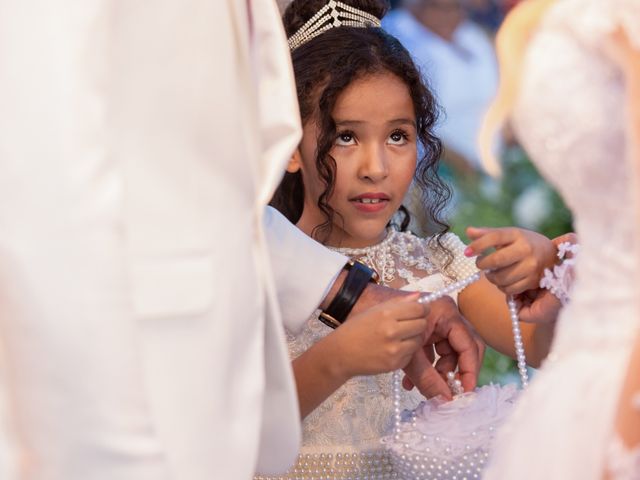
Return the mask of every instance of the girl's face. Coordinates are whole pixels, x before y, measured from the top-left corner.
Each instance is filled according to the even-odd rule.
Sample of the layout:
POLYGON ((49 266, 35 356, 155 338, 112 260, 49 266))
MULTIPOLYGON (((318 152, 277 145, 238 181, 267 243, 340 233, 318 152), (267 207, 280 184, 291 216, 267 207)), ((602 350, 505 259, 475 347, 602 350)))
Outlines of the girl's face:
MULTIPOLYGON (((336 124, 337 134, 331 154, 336 163, 334 192, 327 202, 336 212, 331 233, 326 243, 331 246, 362 247, 377 243, 384 238, 386 225, 400 206, 412 180, 416 168, 417 150, 414 106, 407 86, 397 77, 389 73, 381 73, 364 77, 351 83, 338 98, 332 116, 336 124)), ((304 126, 302 143, 287 168, 291 172, 301 170, 305 188, 304 210, 297 225, 307 234, 326 221, 326 217, 316 204, 325 187, 317 172, 315 161, 318 135, 319 131, 315 121, 310 121, 304 126)))

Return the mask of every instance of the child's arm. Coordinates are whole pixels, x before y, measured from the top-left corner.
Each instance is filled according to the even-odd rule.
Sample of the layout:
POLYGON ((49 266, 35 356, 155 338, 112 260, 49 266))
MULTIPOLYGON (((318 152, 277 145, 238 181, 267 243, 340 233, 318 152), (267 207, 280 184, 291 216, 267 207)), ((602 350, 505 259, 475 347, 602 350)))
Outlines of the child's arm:
POLYGON ((344 383, 353 376, 378 374, 405 367, 409 362, 416 351, 423 347, 428 327, 425 307, 416 301, 419 295, 415 294, 390 300, 354 315, 350 316, 348 320, 293 361, 293 367, 302 419, 310 413, 344 383))
MULTIPOLYGON (((515 351, 511 320, 504 293, 502 292, 483 275, 481 280, 469 286, 459 294, 458 301, 462 313, 473 325, 485 342, 494 349, 515 359, 515 351)), ((548 323, 520 324, 527 362, 530 366, 537 367, 547 355, 554 332, 555 322, 548 323)))
POLYGON ((482 228, 468 227, 466 233, 472 241, 468 246, 465 255, 470 256, 481 255, 476 259, 476 264, 479 269, 488 271, 487 278, 505 293, 512 295, 521 293, 527 290, 537 289, 545 268, 551 268, 557 261, 557 248, 553 241, 542 235, 535 232, 515 227, 495 228, 482 228), (494 252, 483 254, 487 249, 496 248, 494 252))
POLYGON ((466 256, 480 255, 492 247, 497 250, 477 257, 476 265, 483 270, 490 270, 480 281, 461 292, 459 302, 462 313, 473 324, 488 345, 504 354, 511 356, 515 356, 511 321, 506 301, 505 294, 513 295, 520 294, 523 301, 527 298, 530 302, 521 309, 521 320, 547 320, 541 324, 520 324, 528 363, 533 366, 538 366, 548 353, 554 330, 554 322, 560 307, 560 302, 549 294, 545 297, 541 295, 531 296, 532 291, 540 293, 539 286, 540 279, 545 269, 552 267, 557 260, 555 243, 541 234, 518 228, 477 228, 469 227, 466 232, 473 241, 464 252, 466 256))

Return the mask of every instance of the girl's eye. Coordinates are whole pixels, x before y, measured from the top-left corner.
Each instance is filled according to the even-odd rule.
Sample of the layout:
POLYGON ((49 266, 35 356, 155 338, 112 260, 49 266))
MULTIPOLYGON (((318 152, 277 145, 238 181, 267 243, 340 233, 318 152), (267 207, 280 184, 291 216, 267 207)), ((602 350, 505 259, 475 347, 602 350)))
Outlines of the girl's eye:
POLYGON ((338 134, 336 141, 336 145, 343 146, 355 145, 355 139, 354 135, 350 132, 343 132, 338 134))
POLYGON ((394 131, 389 137, 389 143, 393 145, 403 145, 407 143, 408 141, 408 137, 405 132, 399 131, 394 131))

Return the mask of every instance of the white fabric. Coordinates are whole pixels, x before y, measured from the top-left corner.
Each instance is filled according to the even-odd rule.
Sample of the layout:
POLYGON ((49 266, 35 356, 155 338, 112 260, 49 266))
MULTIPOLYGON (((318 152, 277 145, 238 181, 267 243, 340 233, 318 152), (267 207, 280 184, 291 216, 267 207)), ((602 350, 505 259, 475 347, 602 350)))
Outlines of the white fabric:
POLYGON ((460 478, 480 478, 483 469, 491 453, 497 430, 509 416, 519 395, 518 387, 513 384, 503 386, 492 384, 477 388, 473 391, 457 395, 450 401, 437 397, 424 401, 413 411, 408 414, 393 431, 382 439, 383 444, 390 450, 395 468, 400 472, 401 478, 419 480, 456 480, 460 478))
POLYGON ((455 31, 453 39, 450 43, 423 26, 407 9, 399 8, 390 12, 383 18, 382 23, 384 29, 399 39, 412 55, 444 111, 436 127, 436 134, 450 147, 470 161, 476 168, 480 168, 479 153, 476 140, 482 119, 491 100, 496 92, 498 81, 498 72, 494 49, 491 40, 479 26, 470 21, 463 21, 455 31))
POLYGON ((328 288, 333 282, 328 283, 326 279, 339 275, 339 269, 345 262, 345 256, 327 249, 322 252, 322 261, 318 262, 319 255, 297 256, 294 261, 291 260, 292 252, 306 250, 312 253, 317 247, 317 243, 297 228, 291 230, 290 223, 276 210, 269 207, 265 216, 265 230, 271 261, 274 266, 275 283, 278 287, 277 295, 286 329, 292 332, 299 332, 307 321, 315 308, 326 295, 328 288), (298 278, 299 282, 290 282, 292 278, 298 278), (320 277, 321 281, 317 281, 316 277, 320 277), (313 302, 308 301, 312 298, 313 302))
POLYGON ((301 133, 287 47, 275 4, 269 1, 201 0, 171 1, 65 0, 61 2, 0 0, 0 330, 12 442, 18 453, 22 480, 198 480, 251 478, 258 459, 264 471, 286 470, 295 456, 299 435, 299 419, 273 279, 286 282, 286 296, 298 296, 296 306, 284 313, 310 312, 344 260, 312 243, 289 240, 298 231, 275 214, 264 219, 289 250, 270 265, 262 225, 265 206, 301 133))
POLYGON ((630 354, 630 346, 639 331, 637 254, 635 250, 634 226, 638 217, 631 191, 632 167, 628 160, 625 133, 625 98, 623 76, 604 50, 609 30, 595 26, 605 24, 627 27, 629 36, 636 38, 640 29, 639 0, 558 0, 547 13, 525 54, 521 89, 515 112, 515 129, 535 162, 550 181, 555 184, 574 213, 575 227, 581 243, 581 250, 576 263, 576 280, 569 305, 561 313, 549 358, 521 398, 514 413, 497 442, 493 462, 483 478, 490 480, 517 479, 580 480, 601 479, 607 462, 606 453, 613 441, 613 423, 618 396, 630 354))
MULTIPOLYGON (((342 471, 333 462, 339 454, 372 454, 377 457, 387 455, 379 440, 390 430, 393 415, 392 394, 392 373, 371 376, 355 377, 349 380, 303 420, 303 444, 298 469, 308 460, 305 456, 314 455, 332 456, 332 468, 340 470, 331 478, 359 478, 357 471, 350 473, 342 471)), ((408 233, 402 233, 391 230, 386 239, 378 245, 361 249, 337 249, 342 253, 361 261, 379 272, 384 284, 410 291, 434 291, 478 271, 473 260, 463 256, 465 246, 458 237, 450 233, 443 237, 442 242, 452 254, 449 259, 435 243, 408 233)), ((307 322, 301 333, 287 331, 290 356, 296 358, 333 330, 320 322, 315 313, 307 322)), ((402 408, 414 409, 424 397, 415 389, 402 394, 402 408)), ((321 473, 316 474, 292 471, 290 475, 282 478, 320 478, 321 473)), ((384 473, 380 469, 378 478, 372 473, 361 472, 361 476, 369 475, 370 479, 383 478, 384 473)), ((381 467, 389 463, 379 463, 381 467)))

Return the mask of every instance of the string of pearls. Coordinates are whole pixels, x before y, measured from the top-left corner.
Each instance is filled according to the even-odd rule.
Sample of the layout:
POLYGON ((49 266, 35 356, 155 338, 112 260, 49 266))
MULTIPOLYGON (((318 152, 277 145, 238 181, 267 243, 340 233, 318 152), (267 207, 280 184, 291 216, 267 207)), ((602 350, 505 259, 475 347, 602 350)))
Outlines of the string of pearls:
MULTIPOLYGON (((521 382, 522 388, 526 390, 529 380, 526 364, 526 359, 519 322, 517 307, 512 296, 508 296, 507 301, 513 332, 517 364, 521 382)), ((477 272, 472 275, 449 285, 437 291, 421 296, 418 302, 423 304, 432 302, 445 296, 461 290, 480 279, 480 272, 477 272)), ((392 383, 392 393, 394 413, 394 437, 396 441, 400 441, 400 437, 399 432, 402 419, 400 406, 401 388, 401 372, 398 370, 393 372, 392 383)), ((448 383, 454 395, 463 393, 462 386, 460 380, 456 379, 454 372, 450 372, 447 376, 448 383)))

